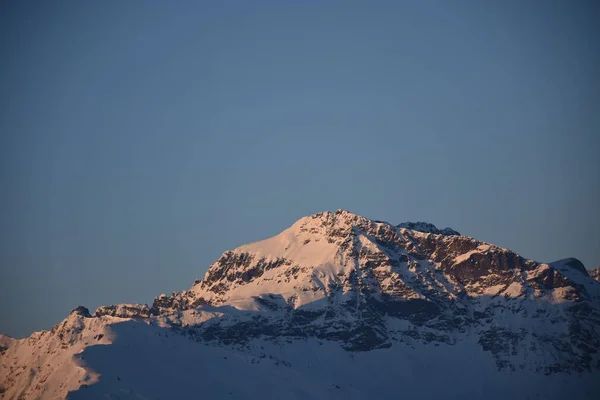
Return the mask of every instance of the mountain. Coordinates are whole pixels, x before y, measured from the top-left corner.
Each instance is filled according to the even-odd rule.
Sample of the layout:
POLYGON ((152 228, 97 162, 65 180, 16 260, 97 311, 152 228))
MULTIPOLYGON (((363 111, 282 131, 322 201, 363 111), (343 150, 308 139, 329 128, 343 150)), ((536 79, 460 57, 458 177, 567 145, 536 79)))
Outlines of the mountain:
POLYGON ((600 266, 599 266, 594 269, 588 271, 589 275, 593 278, 598 281, 600 281, 600 266))
POLYGON ((93 314, 80 305, 55 327, 20 340, 0 336, 0 390, 5 398, 134 399, 212 398, 318 398, 349 399, 406 397, 416 399, 450 398, 527 399, 597 398, 600 393, 600 285, 577 259, 570 258, 547 264, 526 259, 511 251, 426 223, 403 223, 396 226, 341 210, 305 216, 277 236, 225 252, 190 289, 156 297, 152 304, 123 304, 99 307, 93 314))

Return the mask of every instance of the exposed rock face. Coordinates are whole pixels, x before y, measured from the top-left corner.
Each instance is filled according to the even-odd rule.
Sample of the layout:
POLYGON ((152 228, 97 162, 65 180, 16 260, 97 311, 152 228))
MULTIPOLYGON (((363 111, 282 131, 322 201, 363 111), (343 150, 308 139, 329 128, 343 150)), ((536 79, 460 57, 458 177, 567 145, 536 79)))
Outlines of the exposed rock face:
POLYGON ((80 316, 88 318, 91 318, 91 316, 88 309, 86 307, 79 305, 81 306, 79 306, 72 310, 70 314, 80 315, 80 316))
POLYGON ((147 318, 151 316, 151 312, 147 304, 120 304, 116 305, 103 306, 98 307, 93 316, 99 317, 105 315, 122 318, 147 318))
POLYGON ((600 281, 600 266, 588 271, 589 275, 593 278, 598 281, 600 281))

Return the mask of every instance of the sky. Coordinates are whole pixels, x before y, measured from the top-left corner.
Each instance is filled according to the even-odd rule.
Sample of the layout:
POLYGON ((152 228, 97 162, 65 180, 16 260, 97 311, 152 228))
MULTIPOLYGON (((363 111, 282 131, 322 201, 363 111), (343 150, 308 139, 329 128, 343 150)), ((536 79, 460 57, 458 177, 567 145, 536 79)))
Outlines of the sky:
POLYGON ((600 265, 600 8, 595 1, 269 1, 56 1, 4 1, 0 6, 0 310, 0 331, 19 338, 54 325, 80 303, 93 310, 100 305, 129 302, 150 304, 156 295, 188 288, 223 251, 275 235, 304 215, 342 208, 373 219, 392 222, 427 221, 513 250, 543 263, 574 256, 590 268, 600 265))

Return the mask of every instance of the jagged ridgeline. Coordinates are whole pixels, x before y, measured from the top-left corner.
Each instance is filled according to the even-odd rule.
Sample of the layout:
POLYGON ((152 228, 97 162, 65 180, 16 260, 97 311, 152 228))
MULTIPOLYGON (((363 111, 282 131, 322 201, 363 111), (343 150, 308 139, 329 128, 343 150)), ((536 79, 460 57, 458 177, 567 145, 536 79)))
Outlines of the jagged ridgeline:
MULTIPOLYGON (((51 369, 39 368, 33 377, 14 373, 39 352, 53 353, 56 357, 85 353, 92 344, 104 348, 126 343, 129 333, 118 333, 117 324, 135 323, 137 337, 151 333, 195 344, 193 351, 208 348, 265 360, 290 374, 300 374, 321 389, 323 376, 296 366, 312 351, 328 355, 322 365, 345 370, 350 360, 360 359, 365 376, 401 376, 419 364, 435 375, 436 367, 429 364, 434 359, 439 366, 440 377, 453 375, 442 368, 446 363, 480 374, 486 371, 485 386, 506 394, 515 373, 524 379, 518 386, 520 394, 549 397, 564 395, 568 378, 577 383, 579 396, 593 398, 600 382, 600 284, 594 278, 599 272, 590 272, 576 258, 546 264, 524 258, 512 251, 462 235, 450 228, 439 229, 423 222, 394 225, 373 220, 343 210, 308 215, 277 236, 225 252, 189 290, 158 296, 152 305, 120 304, 98 308, 93 315, 81 307, 49 332, 37 333, 21 341, 3 339, 2 388, 6 393, 40 394, 34 387, 55 378, 51 369), (367 367, 372 360, 394 360, 387 372, 372 371, 367 367), (564 378, 544 381, 558 374, 564 378)), ((347 392, 312 389, 306 397, 363 398, 368 394, 385 399, 386 383, 380 383, 375 389, 366 383, 349 382, 347 392)), ((87 394, 102 395, 118 386, 104 387, 102 377, 90 372, 87 394)), ((57 396, 70 390, 78 397, 82 383, 62 380, 57 396)), ((450 393, 460 394, 466 376, 457 375, 450 384, 450 393)), ((95 366, 79 367, 68 373, 68 361, 64 361, 65 374, 72 377, 95 366)))

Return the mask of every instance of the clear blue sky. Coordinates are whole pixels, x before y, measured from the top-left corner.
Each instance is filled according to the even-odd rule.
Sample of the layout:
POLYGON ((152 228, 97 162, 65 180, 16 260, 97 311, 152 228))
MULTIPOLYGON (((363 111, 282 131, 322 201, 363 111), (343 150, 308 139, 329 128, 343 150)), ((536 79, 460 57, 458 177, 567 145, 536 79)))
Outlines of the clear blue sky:
POLYGON ((276 234, 304 215, 342 207, 367 217, 395 222, 425 220, 515 250, 523 256, 546 262, 574 255, 590 267, 600 264, 600 8, 595 1, 392 1, 388 2, 318 1, 72 1, 4 1, 0 6, 0 268, 0 331, 16 336, 51 327, 79 304, 94 307, 119 302, 151 302, 154 296, 189 287, 223 251, 276 234))

